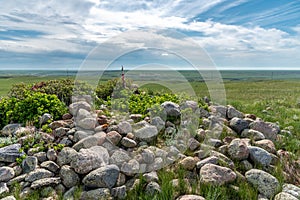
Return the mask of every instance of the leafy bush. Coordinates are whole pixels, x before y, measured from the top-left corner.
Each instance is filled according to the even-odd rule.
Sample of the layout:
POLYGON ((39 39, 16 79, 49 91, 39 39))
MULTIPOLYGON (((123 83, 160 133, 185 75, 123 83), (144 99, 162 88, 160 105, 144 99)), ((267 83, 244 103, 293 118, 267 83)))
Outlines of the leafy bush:
POLYGON ((89 94, 93 96, 92 87, 86 83, 78 81, 75 82, 74 80, 70 79, 62 79, 58 80, 50 80, 45 82, 41 82, 33 84, 26 84, 22 83, 13 85, 10 91, 9 92, 9 97, 14 97, 18 99, 24 99, 29 91, 29 93, 34 93, 38 92, 48 94, 52 94, 57 96, 59 100, 63 102, 68 106, 71 102, 71 97, 72 97, 74 93, 74 89, 76 89, 76 95, 83 94, 89 94))
POLYGON ((14 97, 8 98, 3 98, 0 102, 0 119, 1 117, 0 126, 1 129, 4 126, 9 123, 25 123, 29 121, 34 123, 34 125, 38 125, 39 118, 42 114, 47 113, 51 114, 55 120, 60 118, 63 114, 67 112, 67 109, 64 103, 59 100, 56 95, 51 95, 43 93, 37 92, 33 93, 25 92, 22 99, 18 99, 14 97))

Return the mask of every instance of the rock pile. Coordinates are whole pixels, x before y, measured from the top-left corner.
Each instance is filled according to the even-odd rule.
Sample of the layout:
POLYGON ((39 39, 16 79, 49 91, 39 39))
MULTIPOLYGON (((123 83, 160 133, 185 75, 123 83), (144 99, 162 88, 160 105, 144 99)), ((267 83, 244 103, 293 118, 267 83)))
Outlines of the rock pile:
MULTIPOLYGON (((198 177, 201 184, 216 185, 232 184, 237 180, 243 180, 254 186, 260 194, 258 199, 269 199, 284 200, 300 198, 300 188, 295 185, 286 183, 282 185, 277 178, 271 175, 276 165, 282 158, 283 150, 276 150, 274 142, 281 137, 279 126, 273 123, 265 122, 254 115, 242 113, 231 106, 210 105, 209 112, 197 106, 196 102, 188 101, 181 105, 166 101, 162 106, 168 116, 182 119, 180 124, 170 121, 165 121, 158 116, 151 118, 142 119, 142 115, 131 115, 127 121, 118 121, 111 117, 106 116, 102 110, 92 111, 91 100, 87 97, 78 100, 69 106, 69 113, 63 116, 62 120, 52 122, 49 126, 52 130, 51 134, 16 124, 10 124, 4 127, 1 134, 5 137, 17 135, 21 132, 27 132, 25 136, 19 138, 18 143, 0 148, 0 195, 9 194, 9 187, 16 183, 20 183, 21 191, 20 197, 23 198, 34 190, 40 189, 52 194, 47 199, 56 199, 59 193, 63 194, 64 199, 74 199, 79 186, 82 190, 79 199, 125 199, 128 191, 132 189, 139 181, 139 174, 143 174, 146 181, 145 191, 150 195, 161 191, 157 171, 169 165, 179 166, 193 174, 186 179, 188 183, 198 177), (25 155, 21 147, 23 141, 32 134, 39 134, 45 144, 50 143, 62 144, 66 146, 60 151, 50 148, 46 153, 33 147, 26 152, 27 156, 19 167, 15 160, 25 155), (188 128, 193 122, 190 117, 183 116, 183 111, 190 108, 197 117, 202 119, 202 124, 196 126, 195 135, 191 134, 188 128), (168 143, 161 142, 161 138, 171 138, 168 143)), ((179 200, 204 200, 205 198, 198 195, 185 194, 187 195, 173 197, 179 200)), ((41 118, 41 125, 52 117, 45 113, 41 118)), ((3 199, 16 199, 12 195, 3 199)), ((171 181, 176 185, 176 180, 171 181)))

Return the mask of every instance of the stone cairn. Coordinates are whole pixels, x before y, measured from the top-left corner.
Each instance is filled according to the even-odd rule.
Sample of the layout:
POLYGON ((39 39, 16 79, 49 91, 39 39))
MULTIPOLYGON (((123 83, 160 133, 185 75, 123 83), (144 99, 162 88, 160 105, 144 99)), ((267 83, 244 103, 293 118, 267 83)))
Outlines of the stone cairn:
MULTIPOLYGON (((252 114, 243 114, 232 106, 210 105, 209 112, 197 106, 197 102, 187 101, 180 105, 170 102, 166 102, 161 105, 168 116, 182 117, 181 124, 189 124, 182 116, 182 110, 190 107, 197 116, 197 120, 202 119, 202 125, 196 127, 194 135, 186 134, 187 129, 182 128, 183 135, 179 133, 177 125, 168 121, 166 122, 158 116, 151 118, 142 119, 142 115, 138 114, 131 115, 129 120, 117 121, 114 116, 107 117, 102 110, 92 110, 91 97, 86 96, 75 99, 69 107, 69 113, 65 114, 61 120, 52 122, 49 126, 52 130, 52 135, 30 127, 23 127, 19 124, 10 124, 4 127, 1 133, 1 137, 6 137, 24 132, 28 132, 14 144, 0 148, 0 195, 9 192, 9 186, 15 183, 19 183, 21 188, 20 194, 22 198, 37 189, 51 193, 50 197, 45 197, 44 200, 57 199, 58 193, 62 193, 64 199, 73 199, 78 186, 82 188, 80 199, 124 199, 129 190, 139 183, 141 173, 147 183, 145 189, 147 193, 152 194, 161 192, 157 171, 169 165, 180 166, 189 172, 191 176, 186 178, 187 185, 198 176, 201 183, 212 185, 229 185, 238 179, 249 183, 256 187, 259 193, 258 199, 263 200, 273 198, 277 200, 295 200, 300 198, 300 188, 295 185, 286 183, 281 187, 278 179, 271 175, 276 163, 286 161, 290 153, 280 149, 276 150, 274 142, 283 137, 280 130, 278 124, 266 122, 252 114), (52 142, 66 145, 60 152, 50 148, 47 152, 37 152, 35 148, 29 149, 20 167, 15 160, 25 153, 20 150, 23 141, 31 135, 39 133, 46 144, 52 142), (168 145, 157 147, 157 138, 162 134, 170 134, 178 132, 178 136, 168 145), (239 164, 240 171, 236 170, 235 162, 239 164), (186 149, 190 155, 185 155, 186 149), (260 170, 254 167, 260 165, 260 170)), ((179 200, 204 200, 205 197, 189 194, 174 197, 179 200)), ((41 118, 41 125, 53 117, 45 113, 41 118)), ((8 196, 2 200, 14 200, 15 196, 8 196)), ((284 171, 287 181, 292 175, 284 171)), ((298 176, 295 170, 290 170, 294 177, 298 176)), ((174 186, 178 185, 178 180, 171 180, 174 186)))

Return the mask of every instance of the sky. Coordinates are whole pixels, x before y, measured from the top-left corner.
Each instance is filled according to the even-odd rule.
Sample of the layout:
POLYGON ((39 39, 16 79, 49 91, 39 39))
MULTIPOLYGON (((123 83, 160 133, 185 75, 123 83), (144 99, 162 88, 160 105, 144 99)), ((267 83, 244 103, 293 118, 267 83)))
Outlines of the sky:
POLYGON ((96 63, 99 67, 104 63, 111 63, 111 67, 118 67, 122 64, 128 68, 151 63, 174 66, 180 69, 190 69, 183 58, 196 58, 201 61, 203 55, 212 60, 217 69, 231 69, 235 70, 250 69, 259 70, 275 69, 282 70, 289 69, 300 70, 300 1, 296 0, 174 0, 138 0, 134 1, 98 0, 12 0, 8 1, 0 0, 0 70, 41 69, 66 70, 80 69, 93 55, 93 59, 99 59, 96 63), (182 35, 178 38, 166 33, 165 31, 173 31, 182 35), (115 54, 124 52, 128 49, 132 51, 122 56, 115 54), (145 50, 149 47, 156 47, 152 50, 145 50), (161 32, 155 30, 166 30, 161 32))

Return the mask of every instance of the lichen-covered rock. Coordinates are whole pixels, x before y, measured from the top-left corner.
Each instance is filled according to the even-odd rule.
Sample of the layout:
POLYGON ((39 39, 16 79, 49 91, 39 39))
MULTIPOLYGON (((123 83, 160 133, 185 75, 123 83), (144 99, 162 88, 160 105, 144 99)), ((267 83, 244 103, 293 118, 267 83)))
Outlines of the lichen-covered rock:
POLYGON ((71 167, 67 165, 63 165, 65 166, 62 166, 59 174, 63 184, 65 187, 70 188, 77 185, 80 181, 80 179, 79 177, 71 167))
POLYGON ((290 194, 285 192, 281 192, 277 194, 274 198, 274 200, 297 200, 299 199, 290 194))
POLYGON ((283 192, 288 193, 299 199, 300 199, 300 188, 292 184, 283 184, 282 191, 283 192))
POLYGON ((88 149, 80 149, 80 150, 76 155, 72 157, 71 166, 75 171, 76 172, 80 174, 85 174, 93 170, 106 165, 109 163, 109 157, 108 150, 103 147, 99 146, 95 146, 88 149))
POLYGON ((116 131, 110 131, 109 133, 108 131, 106 138, 111 141, 114 145, 117 145, 120 141, 122 138, 122 136, 116 131))
POLYGON ((278 181, 275 177, 268 173, 262 170, 256 169, 251 169, 245 173, 245 176, 248 182, 255 186, 260 193, 269 198, 270 198, 275 195, 278 190, 280 186, 279 182, 278 181))
POLYGON ((121 143, 124 147, 131 148, 135 147, 137 144, 135 141, 135 140, 127 138, 128 137, 123 137, 121 141, 121 143))
POLYGON ((127 162, 124 162, 121 167, 121 172, 128 176, 132 176, 139 172, 140 167, 139 162, 134 159, 131 160, 127 162))
POLYGON ((244 129, 241 134, 241 137, 248 138, 250 138, 256 141, 258 140, 262 140, 266 138, 265 137, 264 134, 256 130, 250 129, 244 129))
POLYGON ((59 168, 59 167, 55 162, 51 161, 46 161, 42 163, 41 162, 41 167, 46 169, 54 173, 58 172, 59 168))
POLYGON ((20 153, 21 144, 14 144, 1 148, 0 149, 0 162, 15 162, 17 158, 23 155, 25 153, 21 152, 20 153))
POLYGON ((29 173, 31 171, 35 170, 37 168, 38 160, 35 156, 28 156, 23 160, 22 164, 22 168, 24 173, 29 173))
POLYGON ((262 120, 256 120, 249 125, 251 129, 257 130, 258 131, 264 134, 265 138, 274 141, 277 139, 277 135, 280 131, 280 129, 278 125, 274 123, 261 121, 262 120))
POLYGON ((269 166, 271 164, 272 158, 270 154, 270 153, 263 149, 259 147, 251 146, 249 146, 249 152, 250 158, 254 163, 259 164, 263 166, 269 166))
POLYGON ((276 154, 276 148, 274 144, 271 140, 265 139, 264 140, 256 141, 254 144, 259 147, 266 150, 267 151, 271 153, 276 154))
POLYGON ((121 122, 117 125, 118 129, 118 131, 119 133, 124 135, 125 134, 132 132, 132 127, 130 123, 126 121, 123 121, 121 122))
POLYGON ((110 199, 111 195, 110 194, 110 190, 107 188, 100 188, 96 189, 87 191, 83 191, 81 195, 80 200, 105 200, 110 199))
POLYGON ((125 199, 126 195, 126 187, 124 184, 123 186, 112 188, 111 192, 111 196, 117 199, 125 199))
POLYGON ((205 183, 215 185, 223 185, 227 183, 233 182, 236 178, 236 174, 229 168, 225 167, 223 167, 213 164, 205 164, 200 170, 200 179, 202 183, 205 183))
POLYGON ((106 136, 106 135, 104 132, 101 137, 100 135, 98 136, 89 136, 85 138, 84 138, 78 142, 73 146, 73 150, 74 148, 77 152, 78 151, 83 148, 86 149, 87 149, 94 146, 102 145, 104 143, 106 136))
POLYGON ((181 115, 179 107, 179 105, 175 103, 168 101, 163 103, 162 102, 161 106, 164 110, 168 116, 175 117, 177 117, 181 115))
POLYGON ((111 155, 110 159, 110 163, 112 164, 121 165, 125 162, 129 161, 131 158, 126 151, 121 150, 117 150, 111 155))
POLYGON ((227 111, 227 118, 230 119, 234 118, 235 117, 239 118, 243 118, 244 116, 245 115, 232 106, 228 106, 227 111))
POLYGON ((64 147, 58 155, 57 158, 57 164, 60 166, 68 164, 73 160, 73 157, 77 155, 76 149, 75 151, 73 148, 68 147, 64 147))
POLYGON ((158 134, 158 130, 157 130, 156 126, 151 125, 147 125, 135 131, 134 132, 135 137, 140 141, 149 142, 153 142, 156 138, 158 134))
POLYGON ((93 117, 89 117, 91 118, 85 118, 81 120, 79 120, 76 124, 77 126, 82 128, 84 129, 91 130, 95 128, 96 127, 97 119, 93 117))
POLYGON ((161 191, 160 185, 158 183, 151 181, 153 182, 148 183, 145 189, 146 193, 150 195, 153 195, 157 193, 160 193, 161 191))
POLYGON ((196 163, 197 163, 199 159, 198 160, 193 157, 189 156, 185 158, 180 161, 179 164, 180 165, 185 169, 188 170, 193 170, 196 165, 196 163))
POLYGON ((227 112, 227 107, 222 105, 213 105, 208 108, 210 109, 212 114, 214 115, 222 118, 226 118, 227 112))
POLYGON ((33 182, 40 179, 52 177, 55 175, 53 173, 47 170, 42 168, 37 168, 39 169, 35 169, 35 170, 30 172, 25 179, 25 181, 29 182, 33 182))
POLYGON ((14 179, 15 173, 14 171, 13 168, 5 166, 1 167, 0 168, 0 182, 6 182, 12 179, 13 177, 14 179))
POLYGON ((154 171, 147 173, 143 174, 144 179, 145 177, 146 182, 148 182, 148 183, 152 181, 157 182, 158 182, 159 179, 156 171, 154 171))
POLYGON ((85 177, 82 182, 83 182, 85 186, 93 188, 110 188, 110 189, 114 187, 117 181, 119 174, 119 168, 115 165, 108 165, 99 168, 91 172, 87 175, 85 177))
POLYGON ((228 153, 231 158, 237 160, 243 160, 248 158, 249 154, 249 150, 247 144, 242 140, 237 138, 237 139, 232 140, 230 144, 228 146, 228 153))
POLYGON ((41 187, 50 186, 54 186, 60 184, 61 180, 59 177, 56 177, 52 178, 45 178, 39 179, 35 181, 31 184, 31 188, 34 189, 43 188, 41 187))
POLYGON ((231 119, 230 122, 230 127, 239 134, 241 134, 243 130, 247 129, 249 127, 249 123, 245 120, 235 117, 231 119))

